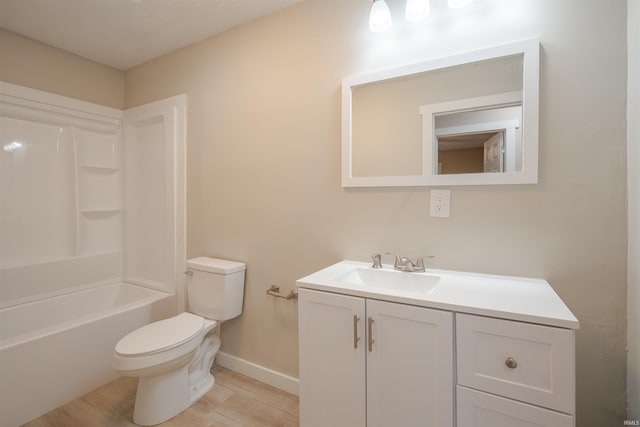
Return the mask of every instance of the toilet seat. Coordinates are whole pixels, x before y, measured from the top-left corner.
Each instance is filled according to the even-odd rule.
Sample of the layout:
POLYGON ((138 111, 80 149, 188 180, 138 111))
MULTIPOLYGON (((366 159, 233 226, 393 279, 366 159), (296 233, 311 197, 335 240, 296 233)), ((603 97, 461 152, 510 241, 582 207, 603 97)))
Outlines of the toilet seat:
POLYGON ((122 357, 134 357, 145 356, 163 352, 173 349, 187 343, 200 334, 204 325, 204 318, 193 314, 185 312, 173 317, 155 322, 144 326, 131 332, 121 339, 116 345, 115 350, 116 354, 122 357))
POLYGON ((217 326, 219 322, 186 312, 173 317, 152 323, 129 333, 117 343, 113 354, 112 365, 120 373, 131 376, 150 376, 167 369, 171 366, 181 366, 189 361, 202 341, 203 336, 217 326))

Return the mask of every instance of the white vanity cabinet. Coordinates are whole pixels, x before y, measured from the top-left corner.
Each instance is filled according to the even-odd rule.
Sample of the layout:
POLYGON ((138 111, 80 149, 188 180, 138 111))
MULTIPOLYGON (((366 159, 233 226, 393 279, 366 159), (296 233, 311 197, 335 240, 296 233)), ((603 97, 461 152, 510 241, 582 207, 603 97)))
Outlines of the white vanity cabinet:
POLYGON ((575 365, 574 334, 573 330, 464 314, 456 314, 457 386, 457 426, 462 427, 506 427, 521 426, 574 427, 575 395, 575 365))
POLYGON ((443 427, 453 426, 453 313, 408 305, 305 289, 299 290, 300 382, 300 423, 302 427, 377 427, 400 426, 443 427))
POLYGON ((545 280, 434 270, 423 273, 398 272, 389 267, 373 270, 368 263, 343 261, 298 280, 299 303, 300 427, 454 427, 575 427, 575 331, 580 323, 545 280))

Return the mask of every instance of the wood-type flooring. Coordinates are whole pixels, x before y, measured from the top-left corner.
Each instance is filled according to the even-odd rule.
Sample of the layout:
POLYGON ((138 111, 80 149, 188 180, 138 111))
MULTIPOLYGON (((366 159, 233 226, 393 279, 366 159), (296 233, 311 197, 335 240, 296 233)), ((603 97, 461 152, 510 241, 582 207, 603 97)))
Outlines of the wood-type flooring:
MULTIPOLYGON (((298 427, 298 397, 229 370, 215 366, 213 370, 216 382, 211 391, 189 408, 174 418, 158 426, 163 427, 298 427)), ((137 378, 121 377, 26 424, 22 427, 135 427, 132 421, 133 409, 137 382, 137 378)))

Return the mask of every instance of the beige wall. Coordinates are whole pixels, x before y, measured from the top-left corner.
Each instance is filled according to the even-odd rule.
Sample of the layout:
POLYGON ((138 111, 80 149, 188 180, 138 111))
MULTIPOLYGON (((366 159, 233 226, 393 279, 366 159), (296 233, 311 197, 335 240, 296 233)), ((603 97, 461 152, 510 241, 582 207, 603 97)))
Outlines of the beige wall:
POLYGON ((124 107, 124 73, 120 71, 83 58, 50 46, 45 45, 4 30, 0 28, 0 81, 7 82, 99 104, 120 109, 124 107))
MULTIPOLYGON (((434 255, 433 267, 546 278, 582 322, 577 335, 578 426, 621 426, 624 416, 626 321, 626 220, 625 193, 626 1, 484 0, 460 11, 442 10, 435 1, 429 24, 404 25, 399 18, 389 34, 371 34, 367 28, 369 2, 357 0, 307 0, 294 7, 181 50, 126 72, 126 106, 130 107, 184 92, 188 97, 188 256, 211 255, 248 262, 244 315, 224 325, 223 351, 292 376, 297 376, 297 305, 264 295, 270 284, 278 284, 286 294, 300 277, 342 259, 368 260, 375 251, 395 251, 407 256, 434 255), (527 186, 452 188, 451 219, 431 218, 428 214, 428 188, 343 189, 340 185, 340 84, 343 77, 413 61, 538 36, 541 41, 540 184, 527 186)), ((397 19, 401 16, 400 2, 389 2, 397 19)))
POLYGON ((628 347, 627 386, 629 403, 628 408, 628 419, 633 420, 640 420, 640 124, 637 120, 640 114, 640 0, 628 0, 628 108, 627 112, 628 122, 628 198, 629 202, 628 215, 629 228, 628 263, 628 347))

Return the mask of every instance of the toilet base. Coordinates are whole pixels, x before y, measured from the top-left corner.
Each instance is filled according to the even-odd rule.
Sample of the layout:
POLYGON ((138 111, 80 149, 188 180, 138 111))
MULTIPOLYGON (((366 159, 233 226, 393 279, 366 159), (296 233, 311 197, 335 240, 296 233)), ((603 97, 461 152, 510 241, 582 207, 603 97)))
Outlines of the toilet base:
POLYGON ((162 372, 168 366, 151 368, 139 373, 140 377, 138 383, 134 407, 133 422, 138 425, 145 426, 155 425, 171 419, 188 408, 212 389, 215 380, 210 371, 215 357, 220 347, 220 338, 217 330, 209 330, 194 354, 190 354, 181 360, 172 361, 172 369, 162 372))
POLYGON ((203 378, 201 382, 191 389, 191 404, 195 402, 201 398, 210 391, 213 387, 215 383, 215 379, 212 374, 208 374, 205 378, 203 378))
POLYGON ((133 420, 135 424, 146 426, 158 424, 175 416, 190 406, 188 389, 188 376, 186 372, 187 366, 166 373, 154 376, 139 378, 134 409, 133 420))
POLYGON ((196 385, 190 388, 187 366, 161 375, 139 378, 133 416, 133 422, 138 425, 147 426, 159 424, 172 418, 185 410, 211 390, 215 382, 213 375, 209 374, 196 385))

